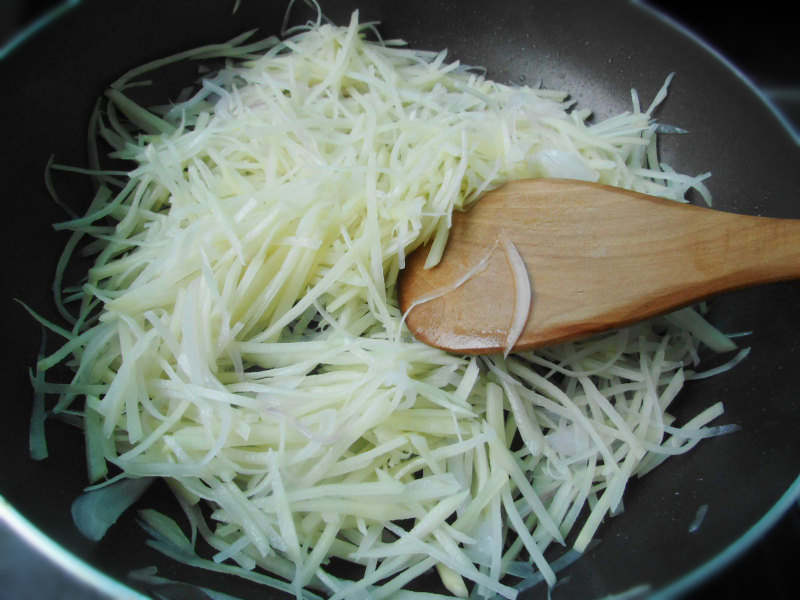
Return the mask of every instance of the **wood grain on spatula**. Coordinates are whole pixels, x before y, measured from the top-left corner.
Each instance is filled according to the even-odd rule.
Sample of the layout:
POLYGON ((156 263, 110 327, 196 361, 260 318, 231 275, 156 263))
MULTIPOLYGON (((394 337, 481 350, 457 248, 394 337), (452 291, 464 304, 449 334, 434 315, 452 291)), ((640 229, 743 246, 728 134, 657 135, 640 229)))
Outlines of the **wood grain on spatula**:
POLYGON ((429 248, 423 247, 410 254, 398 285, 401 310, 408 313, 406 323, 416 338, 436 347, 460 353, 485 354, 504 351, 514 311, 515 283, 505 251, 496 242, 506 236, 523 257, 533 291, 528 321, 513 350, 523 350, 566 341, 621 327, 731 290, 800 277, 800 221, 733 214, 659 198, 599 184, 571 180, 535 179, 514 181, 484 195, 469 211, 456 213, 442 260, 435 268, 423 269, 429 248), (414 302, 436 290, 445 289, 471 269, 496 245, 483 269, 456 288, 439 297, 413 306, 414 302))

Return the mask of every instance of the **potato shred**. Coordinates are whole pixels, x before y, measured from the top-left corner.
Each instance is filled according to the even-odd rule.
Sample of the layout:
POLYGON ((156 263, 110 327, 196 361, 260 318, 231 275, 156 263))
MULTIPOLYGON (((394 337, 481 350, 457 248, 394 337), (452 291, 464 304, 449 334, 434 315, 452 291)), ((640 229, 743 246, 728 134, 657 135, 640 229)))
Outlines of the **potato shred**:
POLYGON ((702 178, 677 174, 656 159, 654 105, 643 111, 634 93, 632 111, 594 123, 561 92, 493 83, 478 71, 446 60, 446 52, 413 51, 398 41, 373 41, 378 31, 354 16, 346 27, 316 21, 265 41, 251 42, 247 35, 149 64, 114 82, 92 120, 93 131, 113 148, 112 156, 136 162, 130 173, 103 171, 94 145, 90 167, 98 191, 87 213, 57 226, 73 233, 60 265, 57 286, 73 251, 80 247, 95 260, 82 285, 57 292, 57 303, 68 326, 46 323, 67 342, 38 363, 33 379, 37 392, 31 440, 34 455, 44 458, 43 419, 61 415, 84 429, 92 493, 112 492, 122 480, 165 477, 187 517, 184 526, 150 509, 138 513, 154 547, 186 563, 263 582, 298 598, 380 599, 412 596, 406 585, 425 572, 436 569, 443 585, 435 597, 511 598, 541 580, 552 586, 565 559, 550 561, 567 547, 583 552, 606 516, 620 513, 626 482, 726 428, 705 426, 723 412, 717 404, 680 426, 667 409, 697 365, 700 344, 727 351, 736 346, 692 309, 606 335, 537 351, 483 358, 455 356, 416 342, 403 326, 395 289, 407 252, 430 241, 434 263, 444 247, 451 215, 509 179, 550 176, 589 179, 682 201, 690 187, 704 192, 702 178), (202 83, 168 106, 145 108, 133 99, 149 73, 178 60, 221 59, 226 64, 203 73, 202 83), (45 376, 59 362, 74 369, 72 381, 56 383, 45 376), (356 565, 348 576, 332 565, 343 560, 356 565), (200 556, 200 537, 214 552, 200 556))

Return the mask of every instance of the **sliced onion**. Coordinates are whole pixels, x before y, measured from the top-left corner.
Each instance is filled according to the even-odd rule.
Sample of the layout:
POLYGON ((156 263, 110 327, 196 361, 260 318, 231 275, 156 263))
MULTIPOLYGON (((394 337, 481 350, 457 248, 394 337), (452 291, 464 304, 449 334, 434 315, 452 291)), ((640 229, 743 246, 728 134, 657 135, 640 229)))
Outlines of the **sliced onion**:
POLYGON ((83 535, 92 540, 99 541, 117 520, 133 503, 137 501, 153 482, 153 478, 125 478, 103 487, 85 492, 74 501, 71 508, 72 517, 76 526, 83 535))
POLYGON ((514 286, 514 295, 515 299, 511 323, 504 347, 504 357, 509 354, 521 335, 528 321, 531 307, 532 289, 527 269, 523 260, 516 247, 507 235, 502 235, 500 241, 511 269, 514 286))

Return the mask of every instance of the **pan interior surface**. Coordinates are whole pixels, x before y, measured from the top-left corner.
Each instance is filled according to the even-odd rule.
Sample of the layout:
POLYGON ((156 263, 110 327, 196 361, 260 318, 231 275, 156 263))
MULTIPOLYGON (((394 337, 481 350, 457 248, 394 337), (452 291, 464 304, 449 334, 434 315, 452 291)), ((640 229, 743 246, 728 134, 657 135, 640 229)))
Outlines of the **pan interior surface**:
MULTIPOLYGON (((148 594, 148 586, 129 579, 128 572, 155 564, 161 576, 221 590, 237 597, 273 597, 253 583, 185 568, 149 548, 132 510, 96 544, 82 537, 73 526, 69 507, 86 484, 83 441, 74 429, 48 421, 49 458, 33 462, 27 453, 31 390, 28 374, 40 346, 40 329, 14 299, 21 300, 46 317, 57 320, 49 286, 65 238, 50 227, 63 216, 44 190, 44 168, 52 154, 63 164, 85 165, 86 125, 96 98, 123 72, 146 61, 211 42, 224 41, 256 26, 262 36, 279 32, 285 9, 283 3, 242 2, 234 13, 231 4, 210 0, 192 2, 128 1, 113 3, 84 1, 0 61, 1 80, 8 82, 0 103, 8 116, 3 142, 8 154, 2 178, 9 213, 3 223, 3 272, 6 285, 4 339, 14 341, 14 351, 2 367, 11 386, 3 425, 5 460, 0 463, 0 493, 42 532, 100 571, 148 594)), ((506 83, 542 82, 543 87, 569 91, 580 107, 592 108, 600 119, 629 109, 631 87, 648 103, 670 73, 675 73, 669 96, 657 114, 660 121, 687 130, 689 134, 662 136, 661 159, 679 172, 713 173, 708 184, 719 210, 791 218, 799 218, 798 147, 769 108, 742 79, 694 41, 634 4, 513 0, 488 8, 479 2, 365 1, 322 5, 332 22, 344 25, 357 7, 362 21, 378 21, 384 39, 403 38, 413 49, 449 49, 449 57, 486 68, 488 77, 506 83)), ((688 454, 672 458, 647 477, 629 484, 623 515, 607 520, 598 533, 600 543, 562 573, 563 581, 554 592, 562 597, 595 598, 644 586, 665 596, 684 591, 728 562, 797 497, 800 438, 796 433, 800 408, 795 373, 800 355, 800 287, 793 282, 730 294, 713 302, 710 319, 725 332, 752 332, 745 343, 753 349, 745 362, 723 375, 689 383, 674 411, 680 421, 721 400, 726 408, 723 422, 741 425, 739 432, 705 441, 688 454), (701 528, 692 534, 689 529, 701 504, 710 508, 701 528)), ((66 201, 92 197, 89 182, 80 177, 59 175, 58 191, 66 201)), ((165 485, 154 486, 139 503, 178 516, 165 485)), ((157 101, 175 93, 192 79, 190 73, 172 90, 153 90, 157 101)), ((548 597, 543 585, 521 595, 531 599, 548 597)))

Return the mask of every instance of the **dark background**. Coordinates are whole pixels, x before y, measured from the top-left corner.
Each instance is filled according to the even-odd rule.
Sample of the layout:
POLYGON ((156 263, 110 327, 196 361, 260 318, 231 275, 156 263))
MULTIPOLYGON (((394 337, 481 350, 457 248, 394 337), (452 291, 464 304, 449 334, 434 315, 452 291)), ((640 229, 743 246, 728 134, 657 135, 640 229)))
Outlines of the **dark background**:
MULTIPOLYGON (((730 3, 698 2, 671 2, 656 0, 647 3, 697 35, 733 64, 769 98, 796 133, 800 130, 800 69, 796 66, 800 51, 796 21, 791 3, 768 1, 741 4, 737 9, 730 3)), ((800 534, 800 506, 796 502, 787 515, 758 543, 710 582, 693 592, 686 600, 707 598, 717 594, 733 598, 795 599, 800 586, 796 557, 800 534)), ((0 600, 100 599, 100 597, 40 557, 4 525, 0 522, 0 600)), ((31 23, 48 10, 61 4, 61 0, 0 0, 0 46, 21 28, 31 23)))

